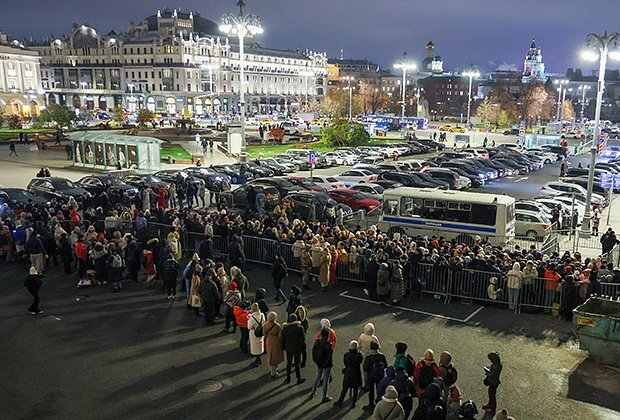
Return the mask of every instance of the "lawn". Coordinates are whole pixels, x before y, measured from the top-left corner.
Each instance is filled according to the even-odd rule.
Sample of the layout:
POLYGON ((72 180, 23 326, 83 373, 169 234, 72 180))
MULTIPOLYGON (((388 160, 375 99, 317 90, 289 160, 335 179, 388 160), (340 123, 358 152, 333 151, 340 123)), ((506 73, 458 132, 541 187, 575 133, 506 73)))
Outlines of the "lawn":
POLYGON ((0 129, 0 141, 17 140, 20 132, 28 133, 29 137, 34 133, 40 133, 40 134, 53 132, 53 129, 36 129, 33 128, 29 129, 18 129, 14 130, 10 129, 0 129))
POLYGON ((192 155, 184 148, 178 144, 166 143, 162 143, 160 147, 160 154, 162 159, 167 159, 169 155, 176 160, 192 160, 192 155))

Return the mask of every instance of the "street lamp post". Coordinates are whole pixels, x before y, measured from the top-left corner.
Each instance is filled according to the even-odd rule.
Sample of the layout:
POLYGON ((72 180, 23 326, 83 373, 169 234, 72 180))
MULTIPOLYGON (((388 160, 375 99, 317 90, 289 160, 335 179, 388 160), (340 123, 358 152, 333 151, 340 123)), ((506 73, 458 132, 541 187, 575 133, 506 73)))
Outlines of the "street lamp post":
POLYGON ((472 69, 463 73, 463 77, 464 76, 469 78, 468 91, 467 119, 466 122, 468 128, 470 125, 470 117, 472 97, 472 88, 473 78, 477 78, 480 77, 480 73, 474 69, 472 67, 472 69))
POLYGON ((561 109, 563 105, 562 99, 563 85, 567 84, 569 81, 565 79, 563 80, 556 80, 555 79, 554 84, 558 85, 558 98, 556 114, 556 121, 559 122, 561 117, 561 109))
POLYGON ((345 76, 344 79, 348 83, 347 88, 349 92, 349 105, 348 118, 350 122, 352 119, 352 91, 353 87, 351 85, 351 81, 353 81, 354 77, 349 76, 345 76))
POLYGON ((307 113, 308 101, 309 92, 308 85, 308 77, 313 76, 314 72, 310 70, 304 70, 299 72, 300 76, 304 76, 305 84, 305 104, 304 109, 307 113))
POLYGON ((130 96, 128 101, 129 103, 127 108, 132 112, 134 111, 133 106, 133 101, 132 103, 133 96, 133 92, 135 85, 132 83, 128 83, 127 86, 129 88, 130 92, 130 96))
POLYGON ((404 124, 406 105, 406 76, 407 70, 415 70, 417 65, 408 59, 407 52, 405 51, 400 59, 394 64, 394 68, 402 70, 402 74, 403 78, 401 87, 402 93, 402 105, 401 116, 402 124, 404 124))
POLYGON ((586 91, 592 88, 588 85, 580 85, 578 89, 582 91, 581 111, 581 121, 583 124, 584 117, 585 105, 585 101, 586 91))
POLYGON ((588 184, 585 207, 585 211, 581 231, 581 235, 585 237, 590 236, 591 230, 591 199, 593 190, 594 176, 594 169, 599 138, 599 129, 601 108, 603 96, 605 71, 608 55, 615 59, 620 59, 620 52, 616 51, 610 51, 610 46, 615 47, 620 38, 620 33, 616 32, 609 34, 605 31, 604 35, 588 34, 586 38, 588 49, 584 51, 582 55, 584 59, 591 61, 599 60, 599 69, 598 78, 594 128, 590 153, 590 159, 588 179, 588 184), (598 53, 589 47, 598 48, 598 53))
POLYGON ((239 78, 240 101, 241 146, 240 155, 240 161, 244 163, 247 161, 246 139, 245 130, 245 98, 244 51, 244 36, 261 34, 263 31, 261 19, 257 16, 243 13, 243 8, 245 4, 243 0, 238 0, 236 4, 239 8, 239 14, 227 13, 222 15, 219 30, 228 35, 233 35, 238 37, 239 43, 240 79, 239 78))
POLYGON ((219 69, 219 65, 216 63, 208 62, 210 63, 205 63, 200 65, 200 69, 208 70, 209 80, 209 95, 211 102, 211 112, 214 113, 213 96, 214 92, 213 85, 214 87, 213 78, 213 72, 219 69))
POLYGON ((419 118, 420 100, 421 94, 421 87, 418 86, 416 89, 416 118, 419 118))

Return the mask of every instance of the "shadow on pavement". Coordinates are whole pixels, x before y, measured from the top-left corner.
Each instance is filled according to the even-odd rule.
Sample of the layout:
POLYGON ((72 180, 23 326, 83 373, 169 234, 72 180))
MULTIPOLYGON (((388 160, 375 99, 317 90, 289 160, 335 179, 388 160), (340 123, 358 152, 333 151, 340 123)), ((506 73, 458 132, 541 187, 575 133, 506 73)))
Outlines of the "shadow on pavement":
POLYGON ((567 397, 576 400, 608 408, 620 412, 620 372, 620 368, 612 366, 599 364, 590 357, 575 369, 569 377, 569 388, 567 397))

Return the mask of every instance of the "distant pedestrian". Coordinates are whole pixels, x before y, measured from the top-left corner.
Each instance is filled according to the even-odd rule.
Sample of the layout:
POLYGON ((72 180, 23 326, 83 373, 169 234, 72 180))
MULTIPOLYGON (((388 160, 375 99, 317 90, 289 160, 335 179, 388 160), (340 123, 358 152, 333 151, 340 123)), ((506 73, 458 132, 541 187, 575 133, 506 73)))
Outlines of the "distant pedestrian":
POLYGON ((162 273, 164 284, 168 299, 172 300, 176 298, 177 290, 177 282, 179 265, 178 261, 174 257, 172 253, 173 252, 169 252, 167 257, 162 266, 162 273))
POLYGON ((286 372, 287 374, 286 382, 290 384, 291 378, 291 371, 294 364, 294 366, 298 385, 306 381, 301 376, 301 357, 306 348, 305 335, 304 331, 295 314, 291 314, 289 317, 289 322, 283 326, 281 341, 281 347, 286 352, 287 360, 286 372))
POLYGON ((248 323, 250 314, 249 308, 250 304, 248 301, 242 301, 238 306, 233 307, 233 312, 235 317, 235 321, 240 330, 240 340, 239 347, 243 354, 247 354, 249 351, 248 345, 249 339, 248 323))
POLYGON ((500 356, 497 352, 490 352, 487 356, 491 362, 491 366, 485 367, 485 374, 484 385, 488 387, 488 403, 481 408, 486 411, 490 411, 493 415, 496 411, 497 403, 496 396, 497 390, 501 382, 500 377, 503 368, 500 356))
POLYGON ((41 314, 42 312, 39 307, 40 300, 39 293, 42 283, 41 276, 37 269, 33 266, 29 268, 29 273, 26 278, 24 285, 27 289, 29 293, 33 296, 33 302, 28 308, 28 312, 33 315, 41 314))
POLYGON ((234 307, 239 305, 241 301, 241 294, 238 289, 236 282, 232 281, 228 286, 228 290, 225 295, 224 299, 225 311, 225 325, 223 330, 227 333, 231 332, 229 329, 232 323, 232 334, 236 332, 236 325, 234 313, 234 307))
POLYGON ((61 133, 60 129, 57 129, 55 133, 55 145, 61 145, 61 133))
POLYGON ((342 406, 343 403, 348 391, 352 389, 352 399, 350 407, 351 409, 355 408, 359 389, 362 385, 362 377, 361 366, 364 358, 358 349, 358 341, 352 340, 349 345, 349 350, 343 357, 343 362, 344 366, 343 373, 344 374, 343 381, 342 390, 339 398, 334 405, 338 406, 342 406))
POLYGON ((370 349, 366 354, 363 366, 369 398, 369 404, 363 408, 366 410, 374 411, 375 403, 375 392, 378 391, 378 385, 385 376, 385 371, 388 366, 386 356, 379 352, 380 347, 377 341, 370 341, 370 349))
POLYGON ((252 312, 248 321, 249 338, 250 348, 250 354, 255 357, 255 361, 251 364, 255 367, 258 367, 261 363, 261 357, 264 352, 264 333, 263 326, 266 322, 264 314, 260 310, 258 303, 254 303, 250 306, 252 312))
POLYGON ((16 147, 15 142, 11 142, 9 146, 9 157, 13 156, 17 157, 18 156, 16 152, 16 147))
POLYGON ((276 302, 282 300, 282 303, 288 302, 287 301, 286 297, 282 290, 282 281, 286 278, 288 274, 288 270, 286 264, 279 254, 274 255, 274 261, 271 269, 271 273, 273 281, 273 285, 276 293, 275 298, 276 302))
POLYGON ((567 169, 567 165, 566 161, 562 161, 560 168, 560 176, 562 177, 566 175, 567 169))
POLYGON ((270 375, 271 379, 275 379, 278 375, 278 365, 284 361, 284 353, 281 344, 282 326, 277 321, 277 312, 269 312, 267 316, 267 320, 263 326, 263 331, 266 344, 267 359, 270 371, 270 375))
POLYGON ((318 386, 322 381, 323 395, 321 402, 323 403, 331 401, 332 399, 328 394, 331 370, 333 366, 333 348, 329 340, 329 330, 321 330, 321 339, 316 339, 312 349, 312 357, 317 369, 317 373, 312 387, 311 398, 315 397, 318 386))

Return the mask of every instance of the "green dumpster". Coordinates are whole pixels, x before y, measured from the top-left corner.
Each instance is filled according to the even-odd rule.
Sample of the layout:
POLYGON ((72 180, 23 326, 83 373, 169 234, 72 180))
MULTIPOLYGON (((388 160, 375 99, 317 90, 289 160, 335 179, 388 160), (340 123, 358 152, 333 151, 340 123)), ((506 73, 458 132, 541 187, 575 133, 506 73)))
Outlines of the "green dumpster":
POLYGON ((594 360, 602 363, 620 367, 620 302, 596 297, 592 297, 584 303, 573 310, 573 330, 585 349, 590 353, 594 360))

